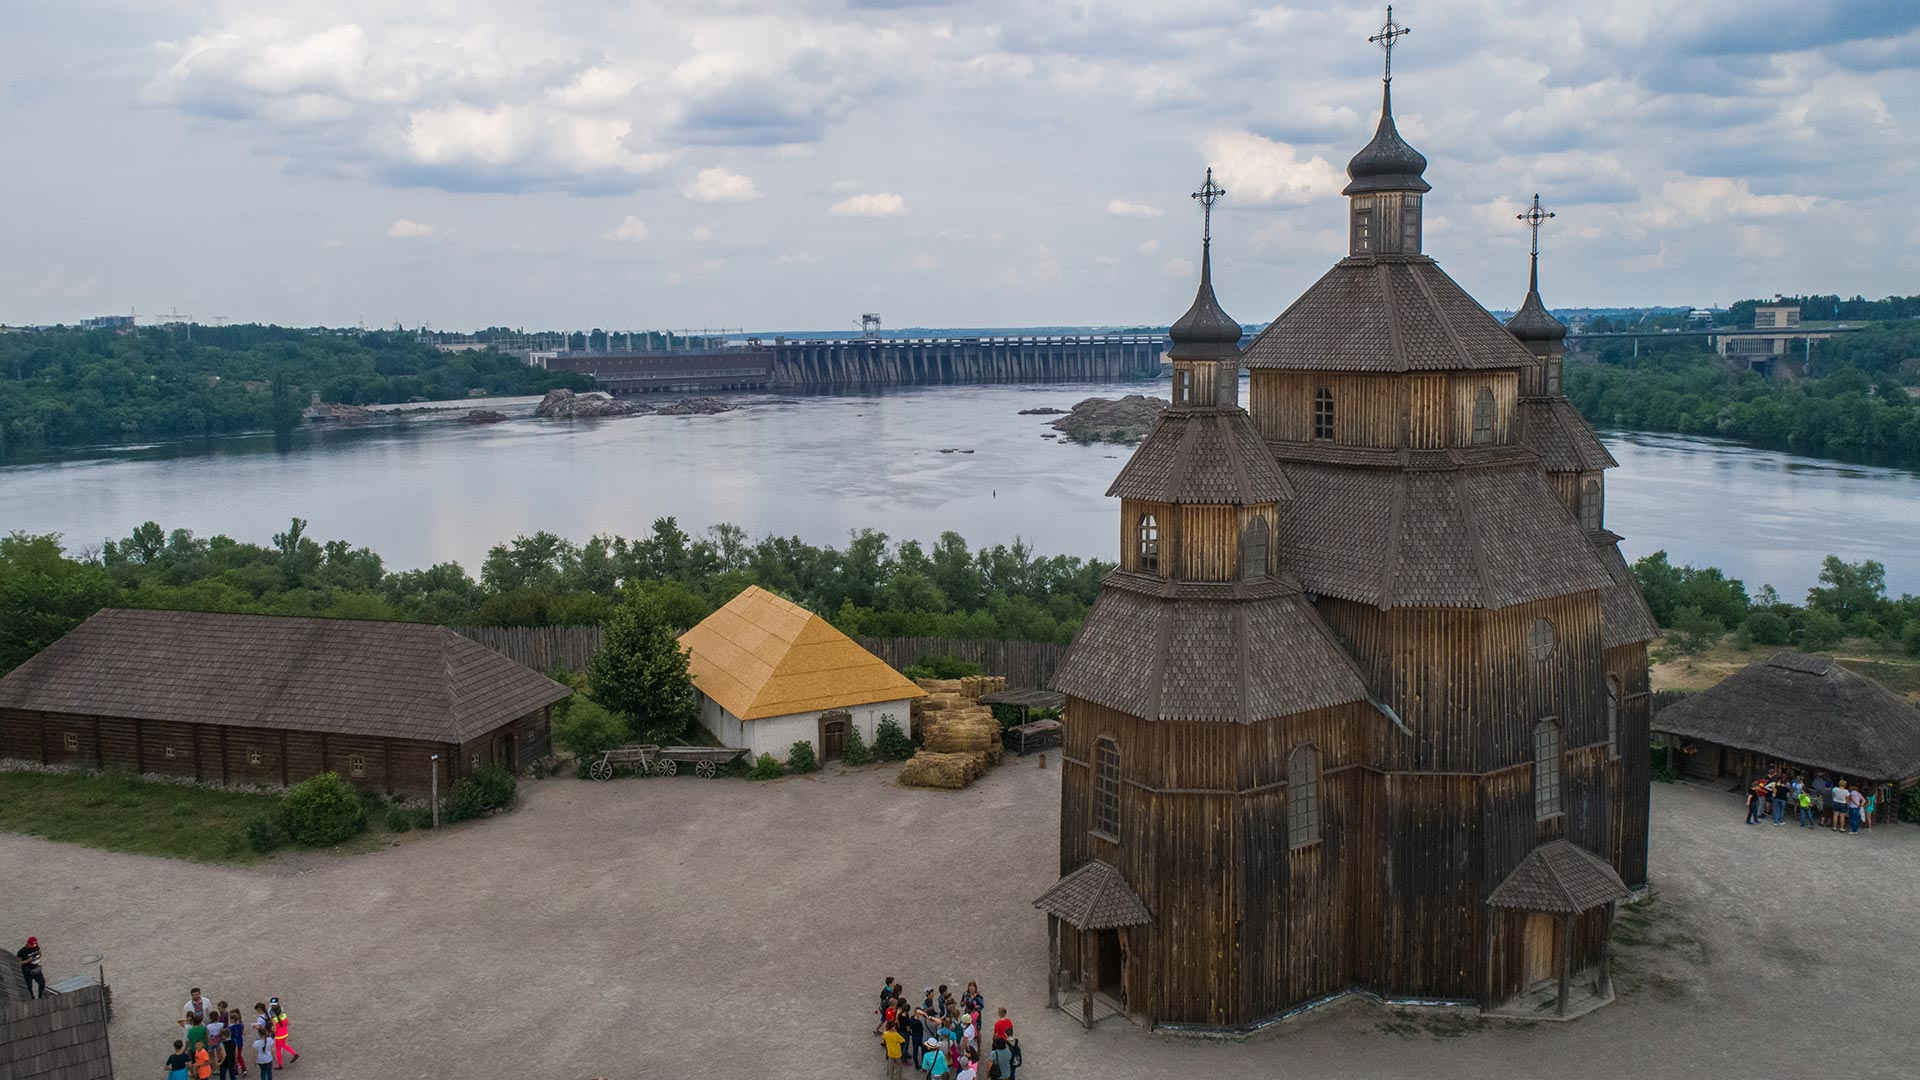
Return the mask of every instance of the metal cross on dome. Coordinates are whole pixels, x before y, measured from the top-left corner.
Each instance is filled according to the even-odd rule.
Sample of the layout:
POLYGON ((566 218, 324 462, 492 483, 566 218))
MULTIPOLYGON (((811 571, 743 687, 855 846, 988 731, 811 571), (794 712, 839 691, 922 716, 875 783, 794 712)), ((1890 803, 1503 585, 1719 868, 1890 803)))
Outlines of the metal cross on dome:
POLYGON ((1515 217, 1527 224, 1532 233, 1531 252, 1536 259, 1539 253, 1538 242, 1539 228, 1545 221, 1557 217, 1555 213, 1544 209, 1541 204, 1539 194, 1535 192, 1530 208, 1515 217))
POLYGON ((1213 178, 1213 171, 1210 165, 1206 171, 1206 177, 1202 187, 1199 191, 1191 193, 1190 197, 1199 200, 1203 207, 1204 218, 1203 233, 1203 243, 1210 243, 1210 222, 1212 205, 1227 193, 1226 189, 1216 184, 1213 178))
POLYGON ((1369 37, 1369 42, 1380 46, 1385 54, 1385 66, 1383 82, 1391 84, 1391 53, 1396 43, 1397 39, 1411 33, 1411 28, 1403 26, 1394 20, 1392 6, 1388 5, 1386 11, 1386 20, 1378 33, 1369 37))

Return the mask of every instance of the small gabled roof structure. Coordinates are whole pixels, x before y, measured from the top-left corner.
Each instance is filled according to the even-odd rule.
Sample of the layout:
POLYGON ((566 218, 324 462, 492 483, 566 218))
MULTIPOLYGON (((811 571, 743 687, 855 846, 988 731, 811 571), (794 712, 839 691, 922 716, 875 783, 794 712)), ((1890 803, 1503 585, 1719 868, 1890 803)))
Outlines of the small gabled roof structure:
POLYGON ((740 720, 749 720, 926 696, 925 691, 811 611, 756 586, 750 586, 678 639, 689 652, 689 673, 696 687, 740 720))
POLYGON ((1878 683, 1827 658, 1783 650, 1732 675, 1715 686, 1686 697, 1659 712, 1652 720, 1652 730, 1753 751, 1790 763, 1833 771, 1843 776, 1878 781, 1905 781, 1920 777, 1920 710, 1878 683))
POLYGON ((1629 891, 1615 870, 1606 861, 1568 840, 1558 839, 1536 846, 1489 896, 1488 904, 1493 907, 1573 916, 1629 896, 1629 891))
POLYGON ((1100 930, 1147 924, 1152 921, 1151 913, 1118 869, 1100 860, 1090 860, 1060 880, 1032 903, 1034 907, 1058 918, 1079 930, 1100 930))
POLYGON ((1173 408, 1162 413, 1148 439, 1134 452, 1108 489, 1106 496, 1186 504, 1246 505, 1290 499, 1294 492, 1244 412, 1237 408, 1191 410, 1173 408))
POLYGON ((104 609, 0 679, 0 708, 181 723, 275 728, 463 743, 571 694, 568 688, 445 627, 412 623, 182 611, 104 609))
POLYGON ((1249 344, 1244 355, 1248 369, 1377 373, 1519 369, 1538 362, 1524 346, 1429 258, 1421 255, 1351 256, 1340 261, 1281 314, 1249 344))

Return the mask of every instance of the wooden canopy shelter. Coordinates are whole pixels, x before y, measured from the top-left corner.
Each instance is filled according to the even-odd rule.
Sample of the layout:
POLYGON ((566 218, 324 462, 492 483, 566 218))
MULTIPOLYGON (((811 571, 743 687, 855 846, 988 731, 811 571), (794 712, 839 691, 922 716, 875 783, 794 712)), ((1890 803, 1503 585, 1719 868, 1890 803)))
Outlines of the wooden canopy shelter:
POLYGON ((423 795, 433 788, 433 755, 440 755, 442 787, 488 763, 513 771, 549 752, 548 708, 571 690, 445 627, 411 623, 196 612, 105 609, 0 679, 0 758, 178 775, 221 784, 286 785, 329 770, 367 789, 423 795))
POLYGON ((1689 743, 1688 772, 1706 780, 1730 773, 1746 779, 1773 761, 1847 778, 1903 788, 1920 782, 1920 710, 1878 683, 1827 658, 1783 650, 1732 675, 1711 688, 1686 697, 1662 710, 1653 720, 1652 731, 1689 743))
POLYGON ((1151 914, 1117 868, 1095 859, 1063 878, 1033 902, 1035 907, 1048 913, 1049 939, 1048 1006, 1059 1009, 1060 978, 1062 973, 1061 927, 1063 923, 1080 934, 1078 981, 1082 991, 1081 1020, 1085 1028, 1093 1025, 1095 989, 1107 989, 1110 984, 1101 978, 1102 970, 1117 972, 1121 966, 1119 931, 1152 922, 1151 914))
MULTIPOLYGON (((1507 930, 1516 929, 1514 914, 1519 915, 1518 933, 1508 935, 1518 962, 1525 968, 1530 955, 1551 954, 1557 977, 1556 1015, 1567 1016, 1577 919, 1591 911, 1603 910, 1599 931, 1599 947, 1594 988, 1597 996, 1605 996, 1610 989, 1608 940, 1614 904, 1630 894, 1613 866, 1572 842, 1561 838, 1536 846, 1491 893, 1486 904, 1509 915, 1507 930)), ((1496 935, 1487 936, 1488 973, 1495 971, 1496 935)), ((1532 980, 1523 975, 1521 990, 1532 980)))

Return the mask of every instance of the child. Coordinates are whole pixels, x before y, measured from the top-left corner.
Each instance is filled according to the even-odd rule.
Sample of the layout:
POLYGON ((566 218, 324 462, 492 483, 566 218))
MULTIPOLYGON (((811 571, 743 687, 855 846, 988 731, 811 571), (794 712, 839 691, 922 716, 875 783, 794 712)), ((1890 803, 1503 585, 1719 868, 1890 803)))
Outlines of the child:
POLYGON ((188 1067, 191 1058, 184 1050, 185 1045, 184 1040, 175 1040, 173 1044, 173 1053, 166 1058, 167 1080, 189 1080, 188 1067))
POLYGON ((903 1072, 902 1056, 905 1039, 894 1026, 889 1025, 884 1030, 882 1035, 886 1058, 886 1080, 900 1080, 903 1072))
POLYGON ((226 1057, 227 1069, 223 1075, 228 1080, 236 1080, 247 1075, 245 1044, 246 1033, 242 1023, 241 1012, 237 1009, 230 1009, 227 1018, 228 1052, 226 1057))
POLYGON ((197 1080, 210 1080, 212 1073, 212 1059, 207 1045, 202 1042, 195 1051, 194 1056, 193 1073, 197 1080))
POLYGON ((297 1061, 300 1055, 287 1040, 290 1024, 290 1018, 282 1009, 278 997, 269 997, 268 1014, 275 1042, 274 1051, 274 1064, 277 1069, 283 1066, 282 1057, 285 1053, 290 1055, 283 1064, 289 1065, 297 1061))
POLYGON ((268 1026, 264 1022, 256 1026, 252 1045, 260 1080, 272 1080, 275 1041, 268 1026))

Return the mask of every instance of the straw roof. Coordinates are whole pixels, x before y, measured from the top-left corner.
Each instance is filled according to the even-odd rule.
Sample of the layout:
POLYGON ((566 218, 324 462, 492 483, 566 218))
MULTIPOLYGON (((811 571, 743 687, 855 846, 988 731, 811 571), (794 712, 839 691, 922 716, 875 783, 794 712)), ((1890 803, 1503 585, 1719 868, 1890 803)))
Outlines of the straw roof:
POLYGON ((739 719, 748 720, 926 696, 925 691, 812 612, 756 586, 750 586, 682 636, 679 643, 690 652, 689 670, 694 686, 739 719))
POLYGON ((1060 880, 1032 903, 1034 907, 1057 917, 1079 930, 1101 930, 1151 923, 1152 916, 1144 903, 1132 889, 1118 869, 1100 860, 1090 860, 1060 880))
POLYGON ((176 611, 103 609, 0 680, 0 708, 199 724, 265 727, 463 743, 571 694, 568 688, 444 627, 409 623, 176 611))
POLYGON ((1568 840, 1558 839, 1537 845, 1489 896, 1488 903, 1493 907, 1559 914, 1578 914, 1599 906, 1625 898, 1629 891, 1613 867, 1594 854, 1568 840))
POLYGON ((1825 658, 1785 650, 1751 664, 1711 688, 1686 697, 1655 715, 1652 730, 1752 751, 1795 764, 1830 770, 1845 776, 1871 780, 1902 780, 1920 775, 1920 711, 1878 683, 1825 658))

